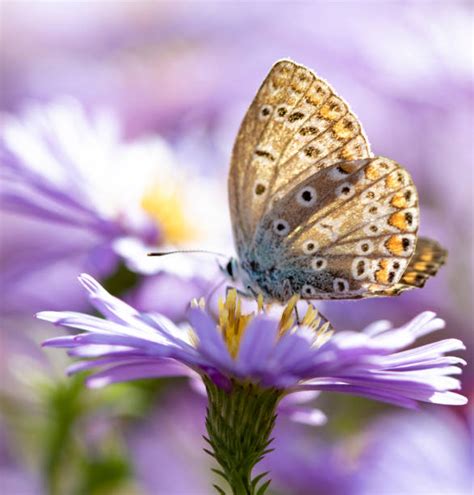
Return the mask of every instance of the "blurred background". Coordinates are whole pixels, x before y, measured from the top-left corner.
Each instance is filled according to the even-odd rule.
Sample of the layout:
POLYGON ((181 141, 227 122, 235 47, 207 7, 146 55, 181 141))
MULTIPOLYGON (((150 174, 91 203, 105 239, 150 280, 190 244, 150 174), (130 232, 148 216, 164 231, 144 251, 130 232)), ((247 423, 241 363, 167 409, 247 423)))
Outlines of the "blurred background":
MULTIPOLYGON (((202 438, 205 401, 180 380, 113 385, 103 390, 85 390, 82 377, 65 378, 66 357, 40 348, 40 341, 58 332, 34 320, 36 310, 90 310, 76 278, 83 270, 91 273, 114 293, 142 310, 161 311, 179 323, 190 298, 208 293, 218 272, 213 258, 179 256, 156 261, 145 257, 146 252, 161 246, 197 247, 233 253, 227 207, 226 178, 232 144, 245 111, 273 62, 286 56, 315 70, 347 100, 363 124, 375 153, 397 160, 412 174, 421 199, 421 233, 438 239, 449 251, 448 264, 422 289, 391 299, 327 303, 320 307, 338 329, 361 329, 373 320, 388 319, 398 326, 428 308, 447 321, 442 337, 462 338, 469 349, 461 356, 469 360, 472 337, 474 91, 473 4, 461 1, 327 1, 305 2, 4 2, 1 11, 1 203, 0 491, 6 495, 53 494, 208 494, 211 478, 202 438)), ((273 494, 280 495, 468 494, 472 488, 471 426, 469 407, 452 409, 426 405, 421 412, 408 412, 362 400, 325 394, 316 400, 329 419, 327 426, 309 429, 280 420, 276 432, 277 451, 267 457, 264 467, 272 470, 273 494)), ((473 375, 469 366, 463 376, 463 394, 472 397, 473 375)))

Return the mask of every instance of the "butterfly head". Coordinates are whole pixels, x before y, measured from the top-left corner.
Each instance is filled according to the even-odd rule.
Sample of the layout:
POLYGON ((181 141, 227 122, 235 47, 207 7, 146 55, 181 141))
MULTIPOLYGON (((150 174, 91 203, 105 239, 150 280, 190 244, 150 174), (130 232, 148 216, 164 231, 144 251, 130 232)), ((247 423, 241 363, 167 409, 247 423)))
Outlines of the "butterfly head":
POLYGON ((257 284, 257 287, 251 277, 248 273, 243 267, 237 258, 231 257, 225 265, 219 265, 221 271, 225 276, 228 279, 232 282, 242 286, 242 292, 252 297, 255 297, 261 292, 257 284))

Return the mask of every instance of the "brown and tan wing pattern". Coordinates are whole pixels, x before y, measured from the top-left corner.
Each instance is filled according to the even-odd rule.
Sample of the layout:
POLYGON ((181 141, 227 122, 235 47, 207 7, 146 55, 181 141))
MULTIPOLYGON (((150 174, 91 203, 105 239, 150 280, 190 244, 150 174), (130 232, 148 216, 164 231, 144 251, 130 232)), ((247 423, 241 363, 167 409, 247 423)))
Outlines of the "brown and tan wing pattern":
POLYGON ((278 200, 259 225, 255 245, 262 246, 266 253, 278 252, 282 280, 290 280, 292 293, 300 293, 303 297, 311 299, 345 299, 379 295, 399 283, 407 284, 409 273, 415 272, 417 266, 427 276, 431 268, 435 273, 438 265, 427 259, 427 265, 409 264, 416 248, 419 219, 417 191, 408 173, 394 161, 383 157, 376 157, 371 159, 341 162, 323 169, 294 186, 282 199, 278 200))
POLYGON ((415 288, 422 288, 430 277, 436 275, 442 265, 446 262, 447 256, 447 251, 441 247, 439 243, 431 239, 425 238, 419 238, 417 243, 416 250, 409 263, 399 283, 389 288, 379 291, 374 287, 374 295, 389 296, 397 295, 407 290, 415 288))
POLYGON ((350 110, 346 102, 335 93, 331 86, 308 69, 289 60, 282 60, 275 64, 264 81, 243 119, 233 150, 228 184, 230 209, 235 241, 240 255, 242 245, 249 245, 254 237, 257 225, 262 217, 272 206, 272 202, 286 195, 294 186, 319 170, 341 160, 352 160, 372 156, 368 142, 357 118, 350 110))

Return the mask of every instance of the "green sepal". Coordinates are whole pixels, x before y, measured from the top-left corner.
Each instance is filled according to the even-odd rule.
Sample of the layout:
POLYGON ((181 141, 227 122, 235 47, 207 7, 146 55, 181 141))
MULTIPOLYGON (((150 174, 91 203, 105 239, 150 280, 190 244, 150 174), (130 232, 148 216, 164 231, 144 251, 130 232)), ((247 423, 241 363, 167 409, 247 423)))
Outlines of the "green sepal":
MULTIPOLYGON (((208 395, 208 404, 206 422, 208 437, 204 437, 206 442, 211 446, 212 450, 203 449, 214 457, 220 465, 223 470, 213 470, 227 481, 234 495, 263 495, 270 484, 270 480, 263 481, 268 473, 262 473, 252 479, 252 472, 255 466, 265 455, 273 450, 268 448, 272 441, 270 437, 276 418, 276 407, 282 396, 282 391, 274 388, 263 388, 255 384, 232 381, 230 391, 220 388, 205 376, 204 381, 208 395)), ((220 494, 223 489, 214 485, 220 494)))

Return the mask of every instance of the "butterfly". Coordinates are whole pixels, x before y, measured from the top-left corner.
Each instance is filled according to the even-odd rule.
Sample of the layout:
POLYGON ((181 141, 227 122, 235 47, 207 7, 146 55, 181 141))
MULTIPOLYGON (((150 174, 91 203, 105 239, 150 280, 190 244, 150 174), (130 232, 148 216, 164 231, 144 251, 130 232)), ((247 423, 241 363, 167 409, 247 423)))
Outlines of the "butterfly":
POLYGON ((261 294, 265 301, 284 303, 297 293, 304 299, 349 299, 397 295, 406 290, 423 286, 429 277, 435 275, 448 254, 436 241, 418 236, 419 214, 417 190, 408 172, 394 160, 374 155, 360 123, 345 101, 324 81, 307 68, 288 60, 281 60, 274 65, 260 87, 241 124, 233 149, 228 182, 229 202, 234 240, 238 258, 229 260, 226 270, 233 279, 240 279, 247 291, 254 295, 261 294))

